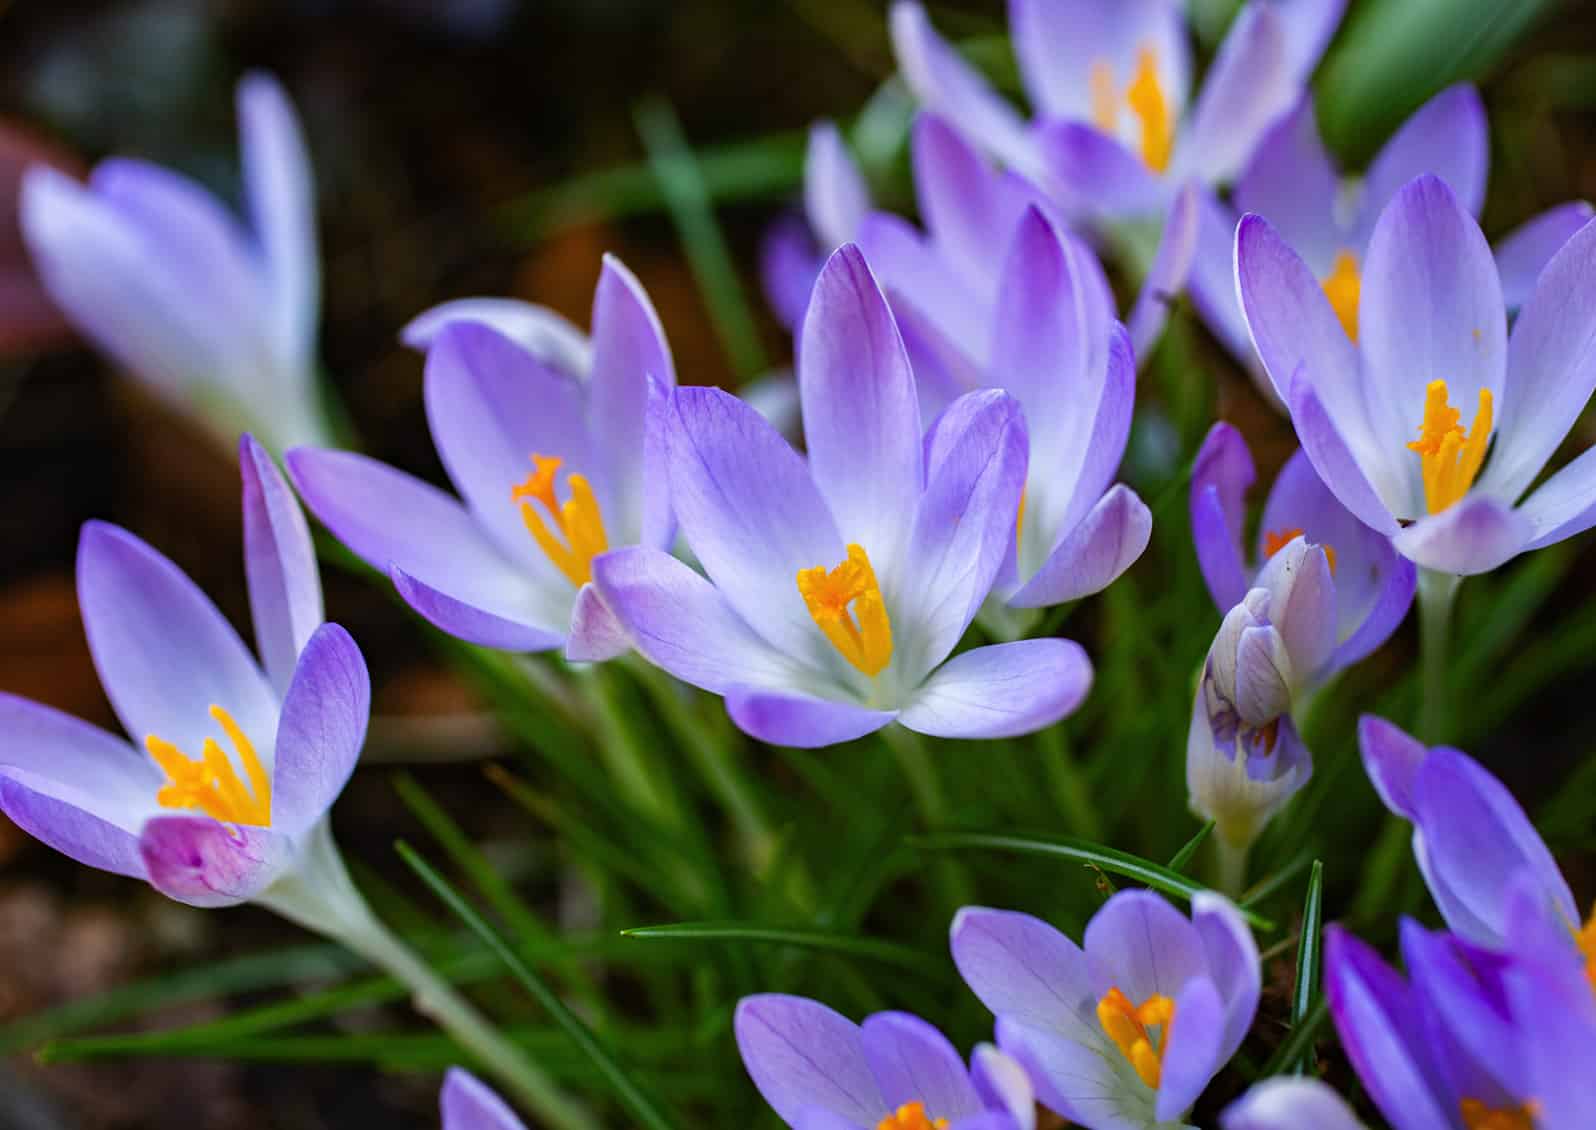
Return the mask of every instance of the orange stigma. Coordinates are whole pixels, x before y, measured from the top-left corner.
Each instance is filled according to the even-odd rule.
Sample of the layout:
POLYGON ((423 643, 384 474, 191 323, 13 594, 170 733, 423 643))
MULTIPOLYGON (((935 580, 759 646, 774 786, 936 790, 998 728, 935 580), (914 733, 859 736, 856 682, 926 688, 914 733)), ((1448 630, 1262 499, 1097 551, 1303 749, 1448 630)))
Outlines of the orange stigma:
POLYGON ((1490 389, 1482 388, 1479 394, 1479 406, 1471 428, 1466 430, 1460 426, 1460 412, 1449 404, 1447 381, 1437 379, 1428 384, 1419 439, 1408 444, 1408 448, 1421 456, 1426 505, 1429 514, 1443 512, 1462 498, 1471 486, 1484 460, 1493 423, 1493 398, 1490 389))
POLYGON ((1538 1110, 1537 1104, 1530 1102, 1516 1108, 1492 1108, 1475 1099, 1465 1098, 1459 1102, 1461 1117, 1466 1130, 1535 1130, 1534 1118, 1538 1110))
POLYGON ((1157 173, 1164 173, 1169 166, 1174 144, 1174 122, 1169 101, 1158 74, 1158 54, 1152 46, 1143 46, 1138 53, 1135 73, 1122 98, 1116 88, 1112 63, 1104 59, 1094 60, 1089 67, 1088 78, 1091 122, 1102 132, 1117 134, 1121 102, 1141 124, 1140 155, 1146 167, 1157 173))
POLYGON ((167 809, 198 809, 218 820, 235 824, 269 827, 271 823, 272 783, 251 742, 227 711, 214 704, 208 710, 233 745, 249 779, 248 788, 240 779, 231 760, 214 738, 205 738, 200 759, 191 760, 171 743, 151 734, 145 738, 146 749, 170 780, 157 793, 156 802, 167 809))
POLYGON ((531 457, 535 470, 525 481, 511 488, 511 501, 519 504, 525 526, 544 553, 574 587, 579 587, 591 580, 591 560, 609 548, 599 504, 586 477, 573 472, 566 479, 571 497, 561 504, 555 492, 556 477, 563 463, 562 458, 534 453, 531 457), (543 506, 542 515, 534 503, 543 506))
POLYGON ((1322 280, 1323 291, 1348 337, 1356 343, 1358 337, 1358 319, 1361 289, 1361 279, 1356 258, 1350 251, 1342 250, 1336 256, 1330 274, 1322 280))
POLYGON ((813 620, 833 645, 854 668, 873 679, 889 664, 894 651, 890 622, 873 568, 864 549, 855 543, 847 546, 847 558, 829 572, 823 565, 801 570, 796 575, 797 587, 813 620))
POLYGON ((1096 1010, 1099 1023, 1147 1086, 1157 1089, 1161 1080, 1162 1061, 1174 1015, 1175 1006, 1171 997, 1155 993, 1140 1005, 1134 1005, 1119 988, 1113 987, 1100 999, 1096 1010), (1156 1046, 1150 1028, 1158 1028, 1156 1046))
MULTIPOLYGON (((1293 540, 1305 533, 1299 526, 1283 530, 1264 532, 1264 555, 1266 560, 1271 558, 1293 540)), ((1334 549, 1326 544, 1322 548, 1333 576, 1336 569, 1336 557, 1334 549)))
POLYGON ((949 1124, 947 1119, 929 1119, 923 1102, 913 1101, 902 1105, 879 1122, 875 1130, 946 1130, 949 1124))

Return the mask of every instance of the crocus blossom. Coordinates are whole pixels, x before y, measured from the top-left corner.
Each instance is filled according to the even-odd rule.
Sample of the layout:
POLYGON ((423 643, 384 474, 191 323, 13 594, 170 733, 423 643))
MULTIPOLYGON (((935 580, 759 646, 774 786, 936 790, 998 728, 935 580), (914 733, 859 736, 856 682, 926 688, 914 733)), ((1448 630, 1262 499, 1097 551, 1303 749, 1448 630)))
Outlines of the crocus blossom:
POLYGON ((47 166, 30 169, 23 185, 20 216, 25 239, 49 295, 83 334, 138 379, 231 445, 245 426, 257 430, 271 449, 326 439, 327 430, 318 398, 315 351, 320 291, 311 171, 301 129, 287 96, 273 78, 255 73, 240 82, 236 99, 250 224, 247 228, 206 190, 183 175, 140 160, 116 158, 97 165, 86 186, 47 166))
MULTIPOLYGON (((1234 232, 1241 213, 1265 216, 1314 273, 1348 335, 1356 338, 1361 289, 1370 239, 1381 212, 1396 193, 1415 176, 1432 173, 1450 185, 1462 206, 1477 218, 1484 204, 1489 156, 1488 123, 1476 89, 1461 83, 1436 95, 1405 122, 1374 157, 1363 177, 1355 181, 1339 171, 1319 138, 1312 99, 1307 94, 1268 130, 1234 185, 1229 206, 1210 193, 1202 195, 1199 248, 1190 279, 1193 303, 1220 341, 1242 362, 1255 369, 1255 356, 1234 290, 1234 232)), ((1529 296, 1540 272, 1561 245, 1593 215, 1589 204, 1574 202, 1553 207, 1508 234, 1494 249, 1504 299, 1510 311, 1519 308, 1529 296)))
POLYGON ((42 164, 53 166, 69 177, 81 175, 78 161, 69 153, 8 120, 0 119, 0 357, 13 357, 46 347, 70 336, 70 326, 45 291, 25 248, 19 220, 19 199, 25 170, 42 164))
POLYGON ((1253 1085, 1241 1098, 1229 1105, 1221 1115, 1221 1130, 1366 1130, 1345 1100, 1323 1081, 1312 1077, 1292 1076, 1274 1076, 1253 1085))
POLYGON ((861 737, 895 720, 924 733, 954 737, 1015 735, 1049 725, 1078 706, 1090 682, 1090 668, 1079 645, 1061 639, 1036 639, 973 649, 948 659, 995 581, 1014 540, 1026 468, 1026 429, 1017 401, 997 391, 974 392, 956 400, 923 435, 914 376, 892 312, 858 248, 847 244, 831 258, 817 281, 798 352, 798 379, 809 458, 805 461, 751 407, 715 388, 681 388, 674 395, 665 432, 672 504, 686 542, 708 578, 656 548, 614 550, 594 561, 594 583, 642 655, 682 680, 724 696, 732 719, 748 733, 777 744, 819 746, 861 737))
POLYGON ((857 1025, 821 1003, 803 997, 763 993, 740 1000, 734 1016, 734 1031, 743 1063, 758 1090, 780 1119, 795 1130, 1034 1130, 1035 1110, 1030 1080, 1016 1062, 991 1045, 978 1045, 967 1067, 946 1037, 926 1021, 904 1012, 878 1012, 857 1025))
POLYGON ((246 434, 241 443, 246 567, 259 661, 205 596, 173 563, 129 532, 97 521, 85 525, 78 548, 78 593, 88 643, 108 699, 137 746, 64 714, 15 696, 0 695, 5 747, 0 754, 0 806, 17 826, 86 866, 142 879, 177 901, 208 908, 263 898, 302 879, 326 831, 327 813, 354 768, 368 722, 369 682, 361 653, 343 628, 322 622, 321 597, 309 533, 298 507, 263 448, 246 434))
POLYGON ((1182 1117, 1240 1046, 1254 1018, 1261 986, 1258 950, 1244 921, 1230 902, 1208 891, 1195 895, 1190 918, 1150 891, 1120 891, 1087 923, 1083 948, 1047 923, 1023 913, 971 907, 958 912, 951 929, 952 955, 964 980, 996 1017, 997 1045, 1028 1069, 1041 1103, 1090 1130, 1129 1130, 1170 1125, 1182 1117))
POLYGON ((1265 219, 1248 214, 1237 228, 1237 288, 1254 344, 1317 473, 1343 505, 1417 564, 1443 574, 1484 573, 1522 552, 1560 541, 1596 524, 1596 462, 1588 452, 1519 501, 1574 423, 1596 384, 1596 354, 1587 347, 1596 323, 1596 224, 1587 223, 1552 256, 1508 335, 1502 290, 1495 262, 1475 221, 1444 182, 1428 174, 1405 185, 1384 209, 1371 237, 1361 289, 1358 342, 1349 339, 1312 270, 1265 219))
POLYGON ((525 1125, 499 1095, 469 1072, 457 1067, 447 1071, 439 1099, 442 1130, 525 1130, 525 1125))
POLYGON ((399 470, 357 453, 297 448, 286 456, 291 476, 308 506, 356 555, 390 575, 400 594, 419 614, 447 633, 483 646, 526 652, 563 648, 570 659, 595 660, 613 657, 628 647, 590 582, 593 558, 616 546, 640 544, 665 549, 674 537, 654 420, 675 375, 663 331, 642 286, 618 261, 606 257, 595 295, 589 378, 582 380, 546 361, 466 309, 429 331, 424 395, 433 439, 462 502, 399 470))
POLYGON ((1323 674, 1327 675, 1358 661, 1377 649, 1401 623, 1412 602, 1416 586, 1416 568, 1392 548, 1389 538, 1373 531, 1352 515, 1320 481, 1305 453, 1299 449, 1287 460, 1269 489, 1250 554, 1245 551, 1246 495, 1257 475, 1245 440, 1232 425, 1220 421, 1211 428, 1194 462, 1190 499, 1191 522, 1198 561, 1211 596, 1222 614, 1243 602, 1265 563, 1298 535, 1324 548, 1336 586, 1336 649, 1323 674))

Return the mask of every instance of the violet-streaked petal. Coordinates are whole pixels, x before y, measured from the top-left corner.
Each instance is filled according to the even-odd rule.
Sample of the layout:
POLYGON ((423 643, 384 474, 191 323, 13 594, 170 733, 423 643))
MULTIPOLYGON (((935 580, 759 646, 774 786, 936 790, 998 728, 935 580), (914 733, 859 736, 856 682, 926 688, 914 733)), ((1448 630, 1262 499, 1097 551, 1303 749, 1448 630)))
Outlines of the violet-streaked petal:
POLYGON ((1120 0, 1114 4, 1065 0, 1009 0, 1009 18, 1014 48, 1029 97, 1043 116, 1087 121, 1092 118, 1091 75, 1094 64, 1107 64, 1112 82, 1127 85, 1135 71, 1140 50, 1149 49, 1153 52, 1160 87, 1168 101, 1172 119, 1178 119, 1187 100, 1191 66, 1186 25, 1177 6, 1165 0, 1120 0))
POLYGON ((1571 992, 1567 982, 1526 964, 1508 972, 1507 985, 1513 1013, 1520 1018, 1521 1041, 1516 1052, 1535 1073, 1536 1121, 1547 1130, 1578 1130, 1589 1125, 1596 1110, 1596 1073, 1589 1071, 1589 1051, 1596 1034, 1596 996, 1579 985, 1571 992))
POLYGON ((1097 1000, 1084 952, 1071 940, 1049 924, 1026 913, 967 906, 956 914, 950 927, 950 945, 953 961, 968 987, 994 1015, 1009 1018, 1040 1030, 1085 1041, 1102 1036, 1094 1015, 1097 1000))
POLYGON ((319 573, 307 521, 269 452, 248 433, 240 440, 240 466, 242 475, 245 570, 257 647, 264 667, 279 697, 285 695, 302 649, 324 617, 319 573))
POLYGON ((889 1110, 866 1060, 860 1028, 830 1008, 806 998, 777 994, 762 994, 742 998, 734 1014, 734 1033, 744 1065, 763 1098, 783 1120, 794 1126, 800 1112, 817 1107, 863 1127, 874 1127, 889 1110))
POLYGON ((330 622, 317 629, 303 650, 284 700, 277 736, 272 799, 272 830, 295 839, 324 817, 353 773, 364 742, 370 710, 370 681, 363 655, 346 630, 330 622))
POLYGON ((971 141, 937 113, 922 112, 913 126, 912 157, 916 193, 923 219, 935 251, 977 291, 991 293, 1002 259, 993 252, 1008 243, 1023 210, 1041 197, 1024 181, 998 173, 971 141))
POLYGON ((1271 624, 1244 628, 1240 633, 1236 644, 1232 694, 1235 709, 1243 721, 1256 728, 1264 727, 1289 710, 1292 701, 1293 677, 1292 661, 1281 632, 1271 624))
POLYGON ((861 221, 870 208, 870 190, 834 122, 823 120, 811 125, 804 167, 804 212, 810 226, 824 248, 833 249, 854 239, 861 221))
POLYGON ((1451 188, 1463 210, 1477 217, 1483 206, 1489 162, 1489 133, 1485 110, 1476 89, 1471 84, 1458 84, 1440 92, 1413 113, 1383 146, 1370 165, 1363 184, 1359 218, 1354 228, 1359 247, 1367 242, 1383 209, 1414 178, 1427 174, 1437 176, 1451 188))
POLYGON ((1048 178, 1060 185, 1067 201, 1100 217, 1139 216, 1159 211, 1168 188, 1139 158, 1115 138, 1082 121, 1046 121, 1036 128, 1033 141, 1048 178))
POLYGON ((1222 613, 1240 603, 1245 596, 1251 579, 1241 547, 1246 515, 1245 496, 1257 476, 1246 441, 1235 427, 1223 421, 1214 424, 1205 438, 1193 463, 1190 497, 1191 526, 1199 565, 1213 601, 1222 613))
POLYGON ((1494 252, 1503 290, 1504 302, 1510 311, 1518 309, 1529 299, 1544 268, 1568 240, 1589 222, 1593 215, 1592 205, 1584 201, 1572 201, 1551 208, 1529 219, 1496 242, 1494 252))
MULTIPOLYGON (((1238 213, 1259 213, 1271 223, 1284 241, 1321 277, 1330 273, 1337 252, 1346 249, 1361 254, 1362 246, 1350 247, 1351 238, 1336 221, 1340 178, 1319 136, 1312 95, 1304 91, 1293 110, 1277 120, 1263 136, 1233 188, 1232 199, 1238 213)), ((1298 3, 1280 8, 1311 6, 1298 3)))
POLYGON ((1286 53, 1286 38, 1279 10, 1274 3, 1258 2, 1243 6, 1221 44, 1204 79, 1191 119, 1174 154, 1174 168, 1209 185, 1229 181, 1241 170, 1269 125, 1289 108, 1299 88, 1286 53))
POLYGON ((1171 309, 1187 282, 1198 249, 1200 216, 1197 195, 1200 190, 1196 184, 1188 183, 1176 195, 1166 216, 1163 230, 1151 264, 1127 321, 1131 343, 1136 357, 1146 360, 1161 337, 1171 309))
POLYGON ((1359 718, 1358 733, 1360 753, 1366 773, 1385 806, 1393 813, 1411 821, 1418 820, 1413 792, 1414 780, 1429 751, 1423 743, 1383 718, 1367 713, 1359 718))
POLYGON ((1472 493, 1441 513, 1422 517, 1393 536, 1392 542, 1397 551, 1421 567, 1455 575, 1473 575, 1493 570, 1524 550, 1533 536, 1533 527, 1528 518, 1499 500, 1483 494, 1472 493))
POLYGON ((566 318, 548 307, 515 299, 492 297, 474 297, 446 301, 416 316, 401 331, 401 341, 411 348, 426 351, 445 327, 456 322, 466 322, 488 326, 519 345, 545 364, 569 376, 585 378, 591 370, 592 348, 587 335, 566 318))
POLYGON ((1587 450, 1536 488, 1516 511, 1529 524, 1529 539, 1524 549, 1538 549, 1583 532, 1596 524, 1596 446, 1587 450))
POLYGON ((991 1110, 1005 1112, 1018 1130, 1034 1130, 1036 1119, 1034 1087, 1023 1066, 992 1044, 980 1043, 973 1049, 970 1062, 970 1079, 983 1103, 991 1110))
POLYGON ((1061 540, 1039 569, 1006 602, 1013 607, 1045 607, 1080 599, 1103 590, 1139 559, 1149 543, 1152 525, 1152 512, 1128 486, 1117 484, 1101 497, 1097 505, 1061 540))
POLYGON ((808 1108, 800 1111, 791 1123, 792 1130, 869 1130, 860 1124, 824 1108, 808 1108))
POLYGON ((812 287, 820 265, 819 252, 813 233, 802 215, 790 211, 772 222, 761 241, 759 253, 760 279, 766 299, 779 322, 791 332, 798 329, 808 304, 812 287))
POLYGON ((101 683, 126 731, 138 742, 152 733, 197 758, 206 738, 217 735, 217 725, 207 712, 213 704, 227 710, 263 754, 273 747, 278 721, 278 700, 263 672, 236 632, 199 588, 171 561, 127 531, 102 522, 88 522, 82 530, 77 557, 77 590, 86 634, 101 683))
POLYGON ((1340 23, 1346 7, 1346 0, 1270 0, 1278 14, 1283 37, 1288 72, 1296 83, 1305 84, 1316 67, 1340 23))
POLYGON ((1256 942, 1240 913, 1230 901, 1212 891, 1200 891, 1192 897, 1192 922, 1200 938, 1208 966, 1208 975, 1219 993, 1224 1009, 1223 1035, 1219 1051, 1219 1062, 1227 1062, 1239 1048, 1254 1021, 1261 992, 1261 964, 1256 942))
POLYGON ((944 1034, 919 1017, 904 1012, 882 1012, 866 1018, 859 1027, 863 1052, 889 1110, 911 1102, 922 1102, 927 1112, 938 1119, 956 1120, 980 1113, 985 1109, 961 1058, 944 1034))
MULTIPOLYGON (((978 293, 975 280, 950 270, 930 240, 901 217, 879 211, 868 215, 860 230, 858 244, 887 295, 907 339, 912 314, 936 337, 969 359, 971 369, 985 363, 995 308, 992 294, 978 293)), ((965 367, 954 364, 956 373, 965 367)))
MULTIPOLYGON (((1037 549, 1056 545, 1065 532, 1074 529, 1099 504, 1118 471, 1129 436, 1135 401, 1136 361, 1126 329, 1116 322, 1109 329, 1107 360, 1102 369, 1102 386, 1088 431, 1080 432, 1078 464, 1062 464, 1061 471, 1073 473, 1073 485, 1068 493, 1039 488, 1035 529, 1041 536, 1037 549)), ((1031 482, 1043 483, 1039 476, 1032 476, 1031 482)))
POLYGON ((398 593, 415 612, 435 627, 458 639, 484 647, 513 652, 538 652, 559 648, 566 641, 560 632, 531 622, 522 615, 511 611, 497 612, 420 580, 396 564, 389 568, 390 577, 398 593))
POLYGON ((1368 1130, 1355 1116, 1352 1109, 1328 1084, 1315 1077, 1275 1076, 1256 1083, 1241 1097, 1223 1111, 1220 1118, 1223 1130, 1368 1130))
POLYGON ((1097 1130, 1146 1130, 1157 1123, 1154 1110, 1155 1092, 1139 1080, 1131 1066, 1100 1031, 1076 1040, 1002 1016, 996 1025, 999 1047, 1022 1063, 1034 1081, 1039 1102, 1074 1123, 1097 1130))
POLYGON ((442 1130, 525 1130, 524 1125, 504 1100, 490 1088, 468 1072, 459 1068, 449 1068, 440 1095, 440 1110, 442 1130))
POLYGON ((1218 340, 1246 370, 1263 395, 1279 408, 1281 401, 1261 366, 1249 336, 1248 327, 1237 298, 1234 258, 1238 212, 1205 187, 1199 187, 1197 194, 1198 218, 1198 242, 1187 281, 1188 293, 1201 319, 1218 340))
POLYGON ((725 692, 727 714, 737 726, 752 737, 770 744, 798 748, 818 748, 854 740, 879 730, 899 717, 897 711, 872 709, 852 702, 820 697, 801 691, 771 690, 763 687, 734 685, 725 692))
MULTIPOLYGON (((1379 648, 1400 626, 1413 602, 1417 585, 1417 567, 1387 544, 1372 569, 1383 581, 1374 600, 1355 629, 1338 644, 1331 662, 1332 670, 1342 669, 1360 661, 1379 648)), ((1345 608, 1341 595, 1343 588, 1338 588, 1338 608, 1345 608)))
POLYGON ((200 908, 226 907, 248 901, 273 883, 293 861, 294 845, 288 837, 270 828, 224 824, 206 816, 173 815, 156 817, 145 824, 139 839, 140 852, 151 885, 173 900, 200 908))
POLYGON ((1158 894, 1143 890, 1126 890, 1113 895, 1087 924, 1083 945, 1098 996, 1117 986, 1131 1000, 1140 1002, 1158 993, 1175 999, 1190 979, 1206 975, 1207 963, 1201 937, 1189 919, 1158 894))
POLYGON ((1327 554, 1322 546, 1310 545, 1303 539, 1294 539, 1266 562, 1254 584, 1269 589, 1272 597, 1269 613, 1270 621, 1279 632, 1290 656, 1293 676, 1297 683, 1293 689, 1300 690, 1304 682, 1322 674, 1337 642, 1337 590, 1327 554))
POLYGON ((997 1111, 985 1110, 951 1121, 948 1126, 948 1130, 1015 1130, 1014 1118, 1006 1111, 997 1111))
POLYGON ((907 728, 936 736, 958 738, 1004 738, 1030 733, 1057 722, 1077 709, 1092 685, 1092 667, 1082 648, 1070 640, 1040 638, 985 646, 961 653, 934 671, 902 712, 901 721, 907 728))
POLYGON ((573 603, 570 627, 565 644, 565 659, 574 662, 603 662, 623 655, 632 648, 631 638, 624 627, 604 601, 593 584, 589 583, 580 588, 573 603))
MULTIPOLYGON (((53 794, 52 785, 5 764, 0 764, 0 811, 24 832, 80 864, 126 877, 145 878, 145 869, 135 832, 53 794)), ((158 783, 151 788, 151 798, 158 783)))
POLYGON ((1225 1008, 1217 989, 1207 977, 1197 977, 1187 982, 1174 1001, 1174 1016, 1164 1036, 1161 1073, 1155 1111, 1161 1121, 1179 1118, 1196 1100, 1223 1064, 1222 1049, 1225 1039, 1225 1008))
POLYGON ((1299 440, 1316 474, 1343 506, 1365 524, 1379 533, 1389 536, 1397 535, 1402 529, 1368 478, 1350 446, 1346 433, 1340 430, 1313 385, 1299 369, 1299 374, 1289 387, 1286 399, 1299 440))

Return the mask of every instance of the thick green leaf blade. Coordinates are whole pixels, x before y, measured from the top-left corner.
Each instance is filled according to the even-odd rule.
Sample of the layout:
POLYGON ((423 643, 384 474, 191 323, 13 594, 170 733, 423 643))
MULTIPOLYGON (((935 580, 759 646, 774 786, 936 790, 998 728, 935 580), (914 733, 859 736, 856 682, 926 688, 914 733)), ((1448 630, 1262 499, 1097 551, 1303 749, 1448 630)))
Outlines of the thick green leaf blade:
POLYGON ((837 953, 886 963, 942 980, 948 977, 948 969, 944 961, 916 949, 879 939, 796 928, 768 926, 750 923, 705 921, 637 927, 621 931, 625 937, 651 940, 748 943, 789 946, 837 953))

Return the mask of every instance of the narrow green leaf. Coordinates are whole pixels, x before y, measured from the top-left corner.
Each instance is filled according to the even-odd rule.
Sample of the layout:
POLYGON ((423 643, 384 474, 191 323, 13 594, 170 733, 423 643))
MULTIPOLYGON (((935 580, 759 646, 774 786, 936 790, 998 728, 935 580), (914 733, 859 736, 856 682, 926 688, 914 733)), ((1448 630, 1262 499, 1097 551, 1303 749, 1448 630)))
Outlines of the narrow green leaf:
MULTIPOLYGON (((1297 954, 1295 979, 1290 1011, 1290 1019, 1293 1029, 1302 1024, 1317 998, 1321 954, 1323 865, 1321 860, 1315 860, 1312 865, 1304 908, 1297 954)), ((1287 1062, 1286 1067, 1299 1075, 1311 1066, 1311 1048, 1294 1062, 1287 1062)))
POLYGON ((1180 873, 1184 872, 1186 866, 1214 829, 1216 823, 1212 820, 1208 820, 1198 831, 1171 859, 1168 865, 1169 870, 1180 873))
POLYGON ((796 928, 776 927, 737 922, 688 922, 630 928, 621 932, 623 936, 631 938, 685 941, 738 942, 791 946, 839 953, 891 964, 923 974, 933 979, 944 980, 949 976, 946 963, 940 959, 906 946, 879 939, 796 928))
POLYGON ((1291 1030, 1285 1041, 1281 1044, 1259 1072, 1259 1078, 1265 1078, 1284 1073, 1290 1064, 1299 1062, 1311 1053, 1311 1049, 1320 1029, 1328 1018, 1328 1007, 1326 998, 1319 996, 1306 1015, 1291 1030))
MULTIPOLYGON (((909 838, 911 846, 932 850, 987 850, 1070 860, 1138 881, 1149 887, 1186 900, 1208 888, 1161 864, 1105 846, 1071 838, 1032 833, 990 832, 978 831, 941 833, 909 838)), ((1266 930, 1275 929, 1272 921, 1243 906, 1240 913, 1256 928, 1266 930)))
POLYGON ((586 1055, 632 1116, 651 1130, 672 1130, 672 1124, 641 1085, 620 1065, 579 1018, 567 1008, 542 977, 516 953, 494 927, 484 919, 408 844, 400 840, 395 846, 399 855, 445 905, 493 951, 521 984, 547 1011, 565 1033, 586 1055))
POLYGON ((1240 906, 1244 908, 1254 907, 1266 901, 1294 880, 1296 876, 1309 867, 1311 860, 1308 855, 1300 855, 1272 874, 1260 880, 1245 892, 1240 900, 1240 906))

